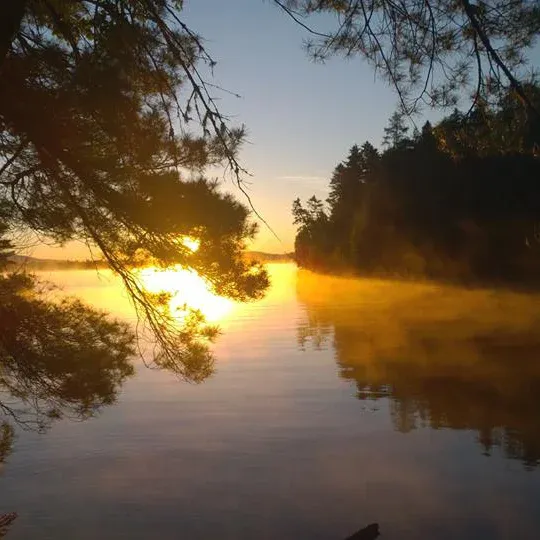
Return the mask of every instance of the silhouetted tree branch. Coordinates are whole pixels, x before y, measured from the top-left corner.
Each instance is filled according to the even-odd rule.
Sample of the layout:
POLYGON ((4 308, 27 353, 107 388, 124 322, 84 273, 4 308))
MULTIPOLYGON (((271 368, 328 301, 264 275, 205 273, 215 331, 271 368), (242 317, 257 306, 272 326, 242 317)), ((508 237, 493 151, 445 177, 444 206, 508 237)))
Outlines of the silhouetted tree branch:
POLYGON ((204 277, 217 293, 244 301, 261 296, 269 282, 262 266, 242 257, 246 245, 258 229, 251 219, 252 208, 246 208, 202 175, 207 166, 222 165, 231 172, 239 189, 243 191, 243 170, 236 156, 244 137, 244 129, 231 127, 203 78, 200 63, 212 70, 214 63, 201 38, 182 21, 182 2, 175 0, 37 0, 18 2, 0 2, 0 44, 6 43, 0 66, 0 204, 4 207, 3 216, 12 229, 30 229, 59 243, 77 239, 99 250, 112 269, 121 277, 139 314, 153 332, 159 348, 156 358, 187 378, 200 379, 201 372, 208 374, 211 358, 204 345, 216 333, 195 313, 183 329, 158 296, 147 293, 135 268, 146 265, 191 268, 204 277), (199 240, 199 250, 192 251, 181 241, 187 237, 199 240))
POLYGON ((480 98, 485 100, 509 85, 519 96, 530 112, 538 116, 538 111, 528 96, 523 83, 524 68, 527 63, 526 54, 535 43, 540 32, 540 7, 535 0, 497 0, 472 4, 467 0, 452 2, 444 0, 274 0, 276 4, 314 37, 308 44, 308 52, 317 60, 323 60, 334 53, 348 56, 361 55, 396 89, 404 113, 416 112, 422 103, 435 107, 455 106, 466 88, 471 89, 473 103, 480 98), (309 24, 311 18, 321 14, 331 15, 335 21, 334 27, 320 31, 309 24))

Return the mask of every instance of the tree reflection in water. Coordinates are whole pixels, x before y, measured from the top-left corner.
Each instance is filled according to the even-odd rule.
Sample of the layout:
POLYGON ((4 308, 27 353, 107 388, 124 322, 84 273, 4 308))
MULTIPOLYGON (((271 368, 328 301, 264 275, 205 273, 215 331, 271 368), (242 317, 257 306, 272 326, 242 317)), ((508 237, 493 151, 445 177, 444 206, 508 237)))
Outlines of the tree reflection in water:
POLYGON ((306 309, 306 318, 298 327, 299 346, 321 348, 330 345, 334 348, 340 376, 356 384, 358 399, 367 400, 389 399, 394 428, 405 433, 418 427, 445 428, 476 431, 484 453, 489 454, 494 447, 500 447, 508 458, 520 459, 529 468, 540 464, 540 344, 540 299, 538 295, 488 290, 468 290, 452 287, 384 281, 323 277, 302 270, 298 273, 297 296, 306 309))
POLYGON ((13 423, 28 429, 43 431, 56 419, 67 417, 82 420, 94 416, 102 407, 114 403, 125 380, 135 372, 130 359, 134 353, 134 337, 126 324, 113 320, 103 313, 90 308, 75 298, 51 299, 44 288, 31 277, 21 274, 0 275, 0 414, 0 462, 8 456, 13 438, 13 423))

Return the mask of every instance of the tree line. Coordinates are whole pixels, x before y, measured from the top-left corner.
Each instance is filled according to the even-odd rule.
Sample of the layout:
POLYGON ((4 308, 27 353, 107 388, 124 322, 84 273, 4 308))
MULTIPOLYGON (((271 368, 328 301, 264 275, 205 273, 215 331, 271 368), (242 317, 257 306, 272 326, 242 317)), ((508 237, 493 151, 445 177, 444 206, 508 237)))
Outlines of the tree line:
MULTIPOLYGON (((385 129, 384 150, 380 151, 368 142, 351 148, 346 159, 336 167, 329 183, 329 196, 325 202, 313 196, 304 204, 297 198, 293 204, 293 215, 298 231, 295 241, 295 258, 301 266, 322 271, 355 272, 370 275, 411 277, 465 281, 512 281, 535 280, 540 274, 540 162, 538 155, 540 124, 536 116, 526 113, 514 92, 503 93, 495 106, 480 102, 470 114, 455 111, 433 126, 427 121, 422 128, 410 134, 402 115, 395 113, 385 129)), ((540 89, 532 85, 527 91, 540 104, 540 89)))

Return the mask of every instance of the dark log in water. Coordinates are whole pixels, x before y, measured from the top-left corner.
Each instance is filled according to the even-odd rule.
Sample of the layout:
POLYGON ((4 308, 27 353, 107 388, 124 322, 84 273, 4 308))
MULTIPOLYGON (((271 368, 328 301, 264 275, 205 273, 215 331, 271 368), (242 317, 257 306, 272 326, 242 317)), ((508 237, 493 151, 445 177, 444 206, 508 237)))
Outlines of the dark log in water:
POLYGON ((373 523, 362 529, 358 531, 351 536, 348 537, 344 540, 374 540, 380 535, 379 531, 379 527, 378 523, 373 523))

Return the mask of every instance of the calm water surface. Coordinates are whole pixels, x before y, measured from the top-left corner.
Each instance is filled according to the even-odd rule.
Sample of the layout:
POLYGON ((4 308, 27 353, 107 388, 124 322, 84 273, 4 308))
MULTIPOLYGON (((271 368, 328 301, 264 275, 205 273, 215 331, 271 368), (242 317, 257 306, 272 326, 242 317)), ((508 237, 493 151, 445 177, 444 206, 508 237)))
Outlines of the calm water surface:
MULTIPOLYGON (((12 454, 0 470, 0 512, 17 511, 19 515, 7 538, 94 539, 287 539, 338 540, 377 520, 385 539, 540 539, 540 297, 497 291, 477 291, 378 281, 333 279, 296 270, 292 265, 271 266, 274 284, 266 299, 246 306, 218 307, 214 314, 224 332, 215 345, 216 373, 200 386, 182 383, 169 373, 147 369, 138 361, 136 375, 125 383, 117 404, 104 408, 97 417, 84 422, 58 421, 44 434, 18 430, 12 454)), ((90 303, 132 320, 133 316, 124 294, 109 274, 81 271, 51 273, 48 277, 90 303)))

